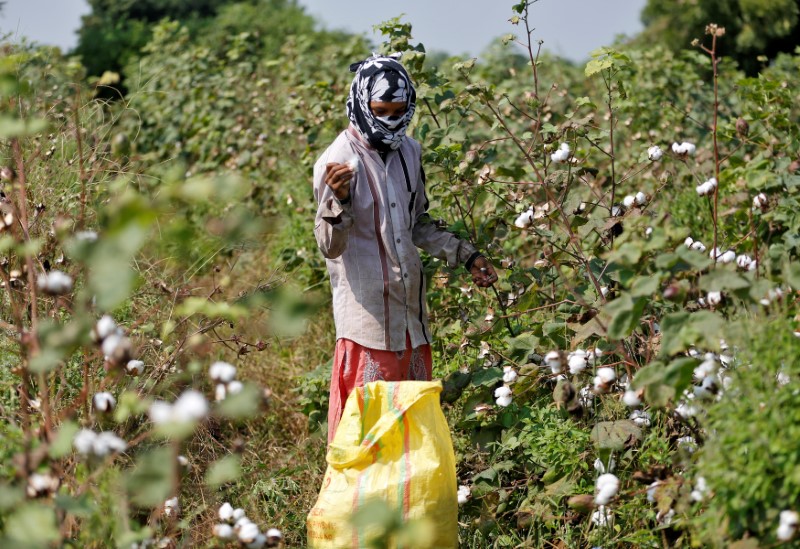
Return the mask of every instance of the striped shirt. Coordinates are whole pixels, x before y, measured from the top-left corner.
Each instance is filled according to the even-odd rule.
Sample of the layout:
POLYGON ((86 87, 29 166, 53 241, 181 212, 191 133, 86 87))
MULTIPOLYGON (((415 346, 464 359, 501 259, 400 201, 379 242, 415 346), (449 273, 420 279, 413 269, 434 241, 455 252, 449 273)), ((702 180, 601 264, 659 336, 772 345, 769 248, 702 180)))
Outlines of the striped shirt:
POLYGON ((407 332, 413 348, 430 342, 423 272, 418 247, 454 267, 465 264, 476 251, 471 244, 436 226, 429 216, 419 142, 407 136, 398 150, 389 152, 383 161, 377 151, 369 146, 352 126, 340 134, 316 162, 314 168, 314 192, 318 205, 315 222, 315 234, 318 245, 326 259, 333 293, 333 308, 337 339, 346 338, 372 349, 404 351, 407 332), (327 162, 345 163, 356 155, 361 165, 350 183, 350 200, 342 205, 324 181, 327 162))

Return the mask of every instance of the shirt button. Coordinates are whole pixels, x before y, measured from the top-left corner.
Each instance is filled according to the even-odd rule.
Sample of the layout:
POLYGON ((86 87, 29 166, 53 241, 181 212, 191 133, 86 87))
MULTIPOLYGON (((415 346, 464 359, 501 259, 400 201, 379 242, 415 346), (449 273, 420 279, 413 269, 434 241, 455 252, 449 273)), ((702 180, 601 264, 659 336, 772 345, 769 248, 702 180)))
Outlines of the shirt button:
POLYGON ((396 205, 394 202, 392 204, 391 202, 391 207, 393 207, 393 209, 396 205))
POLYGON ((399 239, 398 237, 396 240, 396 243, 400 243, 401 241, 400 237, 399 239))
POLYGON ((403 276, 404 278, 408 278, 408 273, 404 273, 403 276))

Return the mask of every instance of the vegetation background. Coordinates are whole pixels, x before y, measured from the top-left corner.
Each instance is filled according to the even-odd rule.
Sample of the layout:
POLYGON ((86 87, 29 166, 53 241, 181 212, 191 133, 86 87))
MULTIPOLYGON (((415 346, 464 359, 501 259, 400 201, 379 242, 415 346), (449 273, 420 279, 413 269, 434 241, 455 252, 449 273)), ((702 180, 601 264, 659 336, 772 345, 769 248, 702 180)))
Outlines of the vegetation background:
MULTIPOLYGON (((584 67, 541 53, 535 32, 536 2, 509 2, 510 31, 478 61, 428 53, 413 40, 411 23, 398 19, 379 23, 386 42, 376 47, 357 36, 322 31, 292 0, 92 1, 75 52, 4 42, 0 62, 0 273, 3 289, 0 305, 0 522, 2 547, 216 547, 241 543, 220 539, 219 505, 229 501, 259 527, 245 545, 305 546, 305 515, 313 504, 324 472, 325 414, 333 335, 326 270, 310 229, 315 209, 310 182, 312 162, 344 126, 343 104, 351 78, 345 66, 373 50, 400 51, 416 82, 420 107, 412 132, 422 143, 434 214, 487 253, 501 270, 501 281, 488 292, 468 287, 466 274, 425 258, 437 376, 444 379, 443 406, 452 428, 464 501, 460 508, 461 547, 768 547, 793 544, 800 502, 798 311, 800 233, 799 3, 792 0, 649 2, 642 16, 648 28, 630 42, 599 49, 584 67), (607 473, 618 479, 611 495, 596 484, 607 473), (511 404, 494 398, 502 385, 511 389, 511 404)), ((380 533, 373 546, 386 548, 404 525, 376 510, 380 533)))

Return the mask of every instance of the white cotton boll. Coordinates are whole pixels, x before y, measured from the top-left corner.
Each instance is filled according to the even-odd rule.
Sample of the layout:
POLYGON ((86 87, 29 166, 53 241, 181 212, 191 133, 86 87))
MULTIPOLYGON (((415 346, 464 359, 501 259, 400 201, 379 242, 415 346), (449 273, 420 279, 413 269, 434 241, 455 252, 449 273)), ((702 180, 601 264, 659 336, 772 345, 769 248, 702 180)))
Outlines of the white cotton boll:
POLYGON ((561 360, 561 354, 557 351, 552 351, 545 354, 544 361, 547 367, 549 367, 552 373, 555 374, 561 373, 563 366, 561 360))
POLYGON ((597 376, 606 383, 611 383, 616 380, 616 374, 614 369, 609 367, 602 367, 597 370, 597 376))
POLYGON ((179 505, 177 497, 173 497, 165 501, 163 507, 164 514, 167 516, 177 515, 179 510, 179 505))
POLYGON ((753 260, 747 255, 743 254, 736 257, 736 262, 738 267, 742 269, 748 269, 750 264, 753 260))
POLYGON ((78 240, 88 242, 95 242, 98 238, 98 232, 90 230, 86 230, 84 231, 75 232, 74 237, 78 240))
POLYGON ((235 533, 232 526, 229 524, 215 524, 212 529, 212 534, 217 538, 225 541, 229 541, 235 539, 235 533))
POLYGON ((581 350, 577 350, 569 355, 568 360, 568 364, 569 370, 571 374, 576 375, 585 370, 588 365, 587 357, 585 352, 581 350))
POLYGON ((720 256, 718 261, 724 264, 730 263, 736 260, 736 252, 732 250, 728 250, 720 256))
POLYGON ((480 350, 477 356, 477 358, 485 358, 490 352, 490 346, 488 342, 484 341, 483 340, 480 344, 480 350))
POLYGON ((354 155, 349 159, 348 159, 346 163, 347 165, 354 174, 358 173, 360 166, 360 161, 359 157, 354 155))
POLYGON ((613 473, 606 473, 599 476, 596 482, 596 494, 594 502, 598 505, 607 505, 613 497, 617 494, 619 487, 619 479, 613 473))
POLYGON ((647 152, 649 160, 653 161, 657 161, 661 159, 663 152, 659 146, 655 145, 648 148, 647 152))
POLYGON ((518 216, 514 222, 515 227, 522 229, 529 227, 532 223, 534 216, 534 212, 533 208, 532 208, 523 212, 518 216))
POLYGON ((464 505, 470 498, 471 494, 471 490, 467 485, 462 485, 458 487, 457 496, 457 500, 459 505, 464 505))
POLYGON ((279 529, 275 528, 269 528, 265 534, 268 542, 275 544, 284 538, 282 533, 279 529))
POLYGON ((653 227, 648 226, 645 231, 645 235, 646 237, 650 237, 652 234, 654 229, 653 228, 653 227))
POLYGON ((719 358, 719 359, 721 363, 724 367, 728 367, 732 365, 734 359, 732 355, 728 354, 721 354, 719 358))
POLYGON ((150 406, 148 412, 151 422, 157 425, 162 425, 171 422, 173 417, 173 408, 171 404, 165 401, 155 400, 150 406))
POLYGON ((126 371, 130 374, 136 376, 141 376, 144 372, 144 362, 140 360, 129 360, 126 366, 126 371))
POLYGON ((51 271, 48 273, 43 273, 38 276, 37 281, 37 287, 41 290, 49 294, 56 295, 61 295, 69 292, 72 288, 73 281, 70 276, 60 271, 51 271))
POLYGON ((623 200, 623 204, 625 208, 631 208, 635 203, 635 197, 632 195, 627 195, 623 200))
POLYGON ((613 517, 608 509, 604 505, 600 505, 591 515, 591 522, 598 527, 603 528, 610 526, 613 521, 613 517))
POLYGON ((117 327, 115 321, 108 315, 103 315, 98 321, 94 329, 94 332, 98 340, 102 340, 104 339, 116 331, 117 327))
POLYGON ((691 357, 696 358, 701 356, 701 354, 696 348, 692 347, 687 351, 687 354, 691 357))
POLYGON ((791 379, 789 375, 785 372, 781 371, 777 373, 776 378, 778 385, 783 386, 784 386, 790 383, 791 379))
POLYGON ((34 473, 29 476, 26 491, 27 495, 32 498, 54 492, 58 489, 59 483, 59 479, 55 476, 48 474, 34 473))
POLYGON ((84 455, 88 455, 93 452, 93 448, 97 435, 94 431, 84 428, 77 432, 73 439, 73 446, 78 453, 84 455))
POLYGON ((690 156, 694 155, 696 151, 696 146, 692 143, 688 142, 684 142, 680 145, 684 153, 690 155, 690 156))
POLYGON ((696 380, 701 380, 707 377, 716 373, 719 367, 718 363, 715 358, 706 357, 703 362, 694 369, 693 374, 696 380))
POLYGON ((246 544, 251 543, 257 538, 260 533, 258 526, 251 522, 249 522, 244 524, 239 528, 238 533, 238 537, 239 541, 246 544))
POLYGON ((638 391, 630 390, 626 390, 622 398, 623 403, 627 406, 633 408, 638 407, 641 403, 641 398, 638 391))
POLYGON ((795 536, 796 528, 784 524, 780 524, 776 531, 776 535, 779 541, 789 541, 795 536))
POLYGON ((683 151, 680 145, 676 142, 674 142, 671 147, 672 151, 676 154, 682 154, 683 151))
POLYGON ((92 400, 93 406, 98 412, 105 413, 112 412, 116 404, 116 400, 112 394, 108 392, 99 392, 94 395, 92 400))
POLYGON ((636 193, 634 197, 636 205, 641 206, 645 205, 647 202, 647 196, 642 192, 640 191, 636 193))
POLYGON ((221 383, 228 383, 235 379, 237 371, 236 367, 226 362, 218 361, 212 364, 209 368, 209 375, 212 380, 213 381, 221 383))
POLYGON ((192 422, 201 420, 208 414, 208 404, 204 396, 200 392, 190 389, 183 392, 173 405, 173 417, 176 422, 192 422))
POLYGON ((508 384, 513 383, 517 380, 518 376, 517 372, 510 366, 505 366, 504 369, 503 379, 504 383, 508 384))
POLYGON ((676 407, 676 412, 681 418, 687 419, 694 416, 698 414, 698 409, 694 406, 687 403, 683 402, 676 407))
POLYGON ((244 386, 242 382, 237 380, 234 380, 227 385, 227 391, 229 395, 238 394, 243 390, 244 386))
POLYGON ((651 418, 650 414, 646 411, 640 410, 634 410, 628 418, 637 425, 641 427, 648 427, 651 423, 651 418))
POLYGON ((616 466, 616 462, 613 457, 610 457, 607 468, 606 465, 600 458, 596 458, 593 464, 594 469, 600 474, 609 473, 613 472, 616 466))
POLYGON ((706 251, 706 247, 703 243, 699 241, 696 241, 691 245, 691 249, 698 251, 702 252, 701 253, 706 251))
POLYGON ((647 496, 647 500, 653 504, 656 500, 656 496, 658 489, 661 484, 660 481, 655 481, 649 485, 646 492, 647 496))
POLYGON ((116 453, 125 451, 127 448, 127 443, 113 432, 105 431, 98 434, 93 443, 93 453, 98 456, 102 457, 111 453, 116 453))
POLYGON ((218 515, 219 519, 225 522, 232 522, 233 518, 234 510, 232 506, 229 502, 225 502, 218 508, 218 515))
POLYGON ((785 510, 780 512, 778 530, 776 535, 780 541, 790 541, 795 535, 800 521, 800 517, 796 511, 790 510, 785 510))
POLYGON ((126 348, 130 346, 130 341, 123 333, 115 332, 106 337, 103 341, 101 347, 103 354, 109 357, 114 357, 118 349, 126 348))
POLYGON ((722 253, 722 251, 717 247, 713 248, 709 251, 709 258, 713 260, 718 260, 722 253))
POLYGON ((508 406, 512 401, 512 392, 510 388, 506 386, 502 386, 495 389, 494 396, 495 396, 497 405, 504 407, 508 406))
POLYGON ((623 208, 618 205, 614 205, 611 209, 611 216, 613 217, 617 217, 621 216, 624 212, 623 208))
POLYGON ((713 292, 708 292, 707 297, 708 304, 711 306, 715 306, 720 304, 722 300, 722 296, 721 292, 715 292, 711 291, 713 292))
POLYGON ((690 499, 693 501, 698 502, 703 500, 708 492, 708 488, 707 483, 705 478, 699 475, 695 480, 695 486, 690 495, 690 499))
POLYGON ((253 541, 249 543, 244 546, 248 549, 260 549, 264 547, 267 543, 267 539, 265 535, 260 532, 253 541))
POLYGON ((215 401, 219 402, 224 400, 227 395, 227 388, 225 384, 220 384, 215 385, 215 401))
POLYGON ((763 208, 767 205, 768 201, 767 196, 763 193, 758 193, 753 199, 753 206, 759 208, 763 208))
POLYGON ((694 240, 689 236, 684 240, 684 244, 687 248, 691 248, 694 243, 694 240))
POLYGON ((747 267, 748 271, 754 271, 757 269, 758 263, 756 260, 752 260, 747 267))

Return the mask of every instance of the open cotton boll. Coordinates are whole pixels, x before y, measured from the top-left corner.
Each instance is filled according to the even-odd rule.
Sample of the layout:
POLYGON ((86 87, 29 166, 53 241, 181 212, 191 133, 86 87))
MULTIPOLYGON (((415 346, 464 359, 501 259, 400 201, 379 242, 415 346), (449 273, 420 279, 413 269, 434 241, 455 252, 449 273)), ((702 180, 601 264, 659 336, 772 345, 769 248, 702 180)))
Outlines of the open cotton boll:
POLYGON ((140 360, 130 360, 126 365, 126 371, 130 374, 136 376, 141 376, 144 372, 144 362, 140 360))
POLYGON ((235 378, 237 371, 236 367, 226 362, 218 361, 212 364, 209 368, 209 375, 212 380, 213 381, 221 383, 228 383, 235 378))
POLYGON ((653 161, 657 161, 661 159, 663 152, 659 146, 655 145, 648 148, 647 152, 649 160, 653 161))
POLYGON ((227 388, 225 384, 220 383, 215 386, 215 402, 219 402, 225 399, 227 395, 227 388))
POLYGON ((591 515, 591 522, 598 527, 603 528, 610 526, 613 522, 613 517, 610 511, 604 505, 600 505, 591 515))
POLYGON ((588 365, 587 355, 585 351, 578 349, 568 355, 568 364, 569 370, 571 374, 576 375, 585 370, 588 365))
POLYGON ((94 440, 93 445, 93 453, 99 457, 103 457, 111 453, 117 453, 125 451, 127 448, 127 443, 121 438, 114 433, 109 431, 105 431, 98 434, 94 440))
POLYGON ((719 257, 718 261, 724 264, 730 263, 736 260, 736 252, 732 250, 728 250, 719 257))
POLYGON ((684 240, 684 244, 687 248, 691 248, 694 242, 694 240, 689 236, 684 240))
POLYGON ((636 205, 641 206, 645 205, 647 202, 647 197, 643 192, 639 191, 634 196, 634 198, 636 205))
POLYGON ((551 372, 555 374, 561 373, 563 367, 560 353, 557 351, 551 351, 546 354, 544 358, 545 365, 550 368, 551 372))
POLYGON ((737 266, 742 269, 748 269, 753 260, 749 256, 745 254, 740 254, 736 259, 737 266))
POLYGON ((765 208, 768 202, 767 196, 763 193, 758 193, 753 199, 753 206, 759 208, 765 208))
POLYGON ((236 380, 230 382, 227 386, 227 392, 231 395, 240 393, 244 387, 243 382, 236 380))
POLYGON ((779 521, 779 526, 776 535, 780 541, 789 541, 794 537, 797 531, 798 525, 800 522, 800 517, 797 512, 790 510, 785 510, 780 512, 779 521))
POLYGON ((172 408, 172 414, 174 421, 181 422, 189 422, 198 421, 204 418, 207 414, 209 409, 208 404, 204 396, 200 392, 190 389, 183 392, 175 402, 172 408))
POLYGON ((73 446, 78 453, 84 455, 88 455, 92 453, 95 439, 97 438, 97 434, 93 431, 85 428, 78 431, 73 438, 73 446))
POLYGON ((720 304, 722 300, 722 296, 721 292, 715 292, 711 291, 713 292, 708 292, 707 297, 707 301, 710 306, 715 306, 720 304))
POLYGON ((634 410, 628 418, 637 425, 641 427, 648 427, 651 423, 651 418, 650 414, 646 411, 640 410, 634 410))
POLYGON ((172 405, 169 403, 164 401, 156 400, 149 407, 148 412, 151 422, 157 425, 162 425, 172 421, 173 412, 172 405))
POLYGON ((623 403, 627 406, 633 408, 638 407, 641 403, 641 398, 638 391, 630 390, 630 389, 625 391, 622 398, 623 403))
POLYGON ((244 545, 248 549, 260 549, 265 546, 267 541, 266 537, 263 533, 259 533, 253 541, 244 545))
POLYGON ((514 382, 517 380, 518 376, 517 372, 510 366, 505 366, 504 369, 503 379, 504 383, 509 384, 514 382))
POLYGON ((470 498, 471 494, 471 490, 467 485, 462 485, 458 487, 457 496, 457 500, 459 505, 464 505, 470 498))
POLYGON ((240 508, 234 508, 232 517, 233 521, 238 521, 246 517, 244 509, 240 508))
POLYGON ((98 321, 95 326, 93 335, 95 336, 98 341, 101 341, 116 331, 117 326, 114 320, 108 315, 103 315, 98 321))
POLYGON ((532 207, 524 212, 523 212, 518 216, 514 222, 514 224, 517 228, 524 229, 531 225, 534 217, 534 211, 532 207))
POLYGON ((265 535, 268 542, 272 543, 276 543, 282 539, 283 539, 282 533, 279 529, 275 528, 271 528, 267 530, 265 535))
POLYGON ((607 505, 617 493, 619 488, 619 479, 613 473, 604 473, 597 478, 596 487, 595 503, 598 505, 607 505))
POLYGON ((683 142, 682 144, 681 142, 681 147, 685 154, 692 155, 694 155, 696 151, 696 147, 693 143, 689 142, 683 142))
POLYGON ((98 412, 105 413, 112 412, 116 404, 116 400, 112 394, 108 392, 99 392, 94 395, 92 400, 93 406, 98 412))
POLYGON ((215 524, 212 529, 212 534, 217 538, 225 541, 229 541, 235 539, 235 533, 232 526, 229 524, 215 524))
POLYGON ((225 522, 231 522, 233 519, 234 510, 232 506, 229 502, 225 502, 219 507, 218 511, 218 515, 219 519, 225 522))
POLYGON ((623 204, 625 208, 631 208, 635 203, 635 197, 632 195, 626 195, 623 200, 623 204))
POLYGON ((611 209, 611 213, 610 211, 612 217, 617 217, 621 216, 624 212, 623 208, 622 207, 618 205, 614 205, 611 209))
POLYGON ((177 515, 179 510, 179 505, 177 497, 173 497, 165 501, 163 507, 163 513, 167 516, 177 515))
POLYGON ((60 271, 50 271, 50 272, 40 274, 37 279, 37 287, 41 290, 52 295, 61 295, 69 292, 72 288, 73 282, 70 276, 60 271))
POLYGON ((597 370, 597 376, 606 383, 611 383, 616 380, 616 374, 614 369, 609 367, 602 367, 597 370))
POLYGON ((703 243, 699 241, 692 242, 691 249, 698 251, 702 252, 701 253, 706 251, 706 247, 703 243))
POLYGON ((506 386, 503 386, 496 389, 494 393, 496 400, 496 404, 502 407, 506 407, 511 404, 512 400, 512 392, 510 388, 506 386))
POLYGON ((260 533, 260 531, 257 525, 251 522, 249 522, 244 524, 239 528, 238 533, 238 538, 240 542, 247 544, 251 543, 256 540, 256 539, 260 533))
POLYGON ((347 166, 355 173, 358 173, 360 166, 360 161, 359 157, 354 155, 346 161, 347 166))

